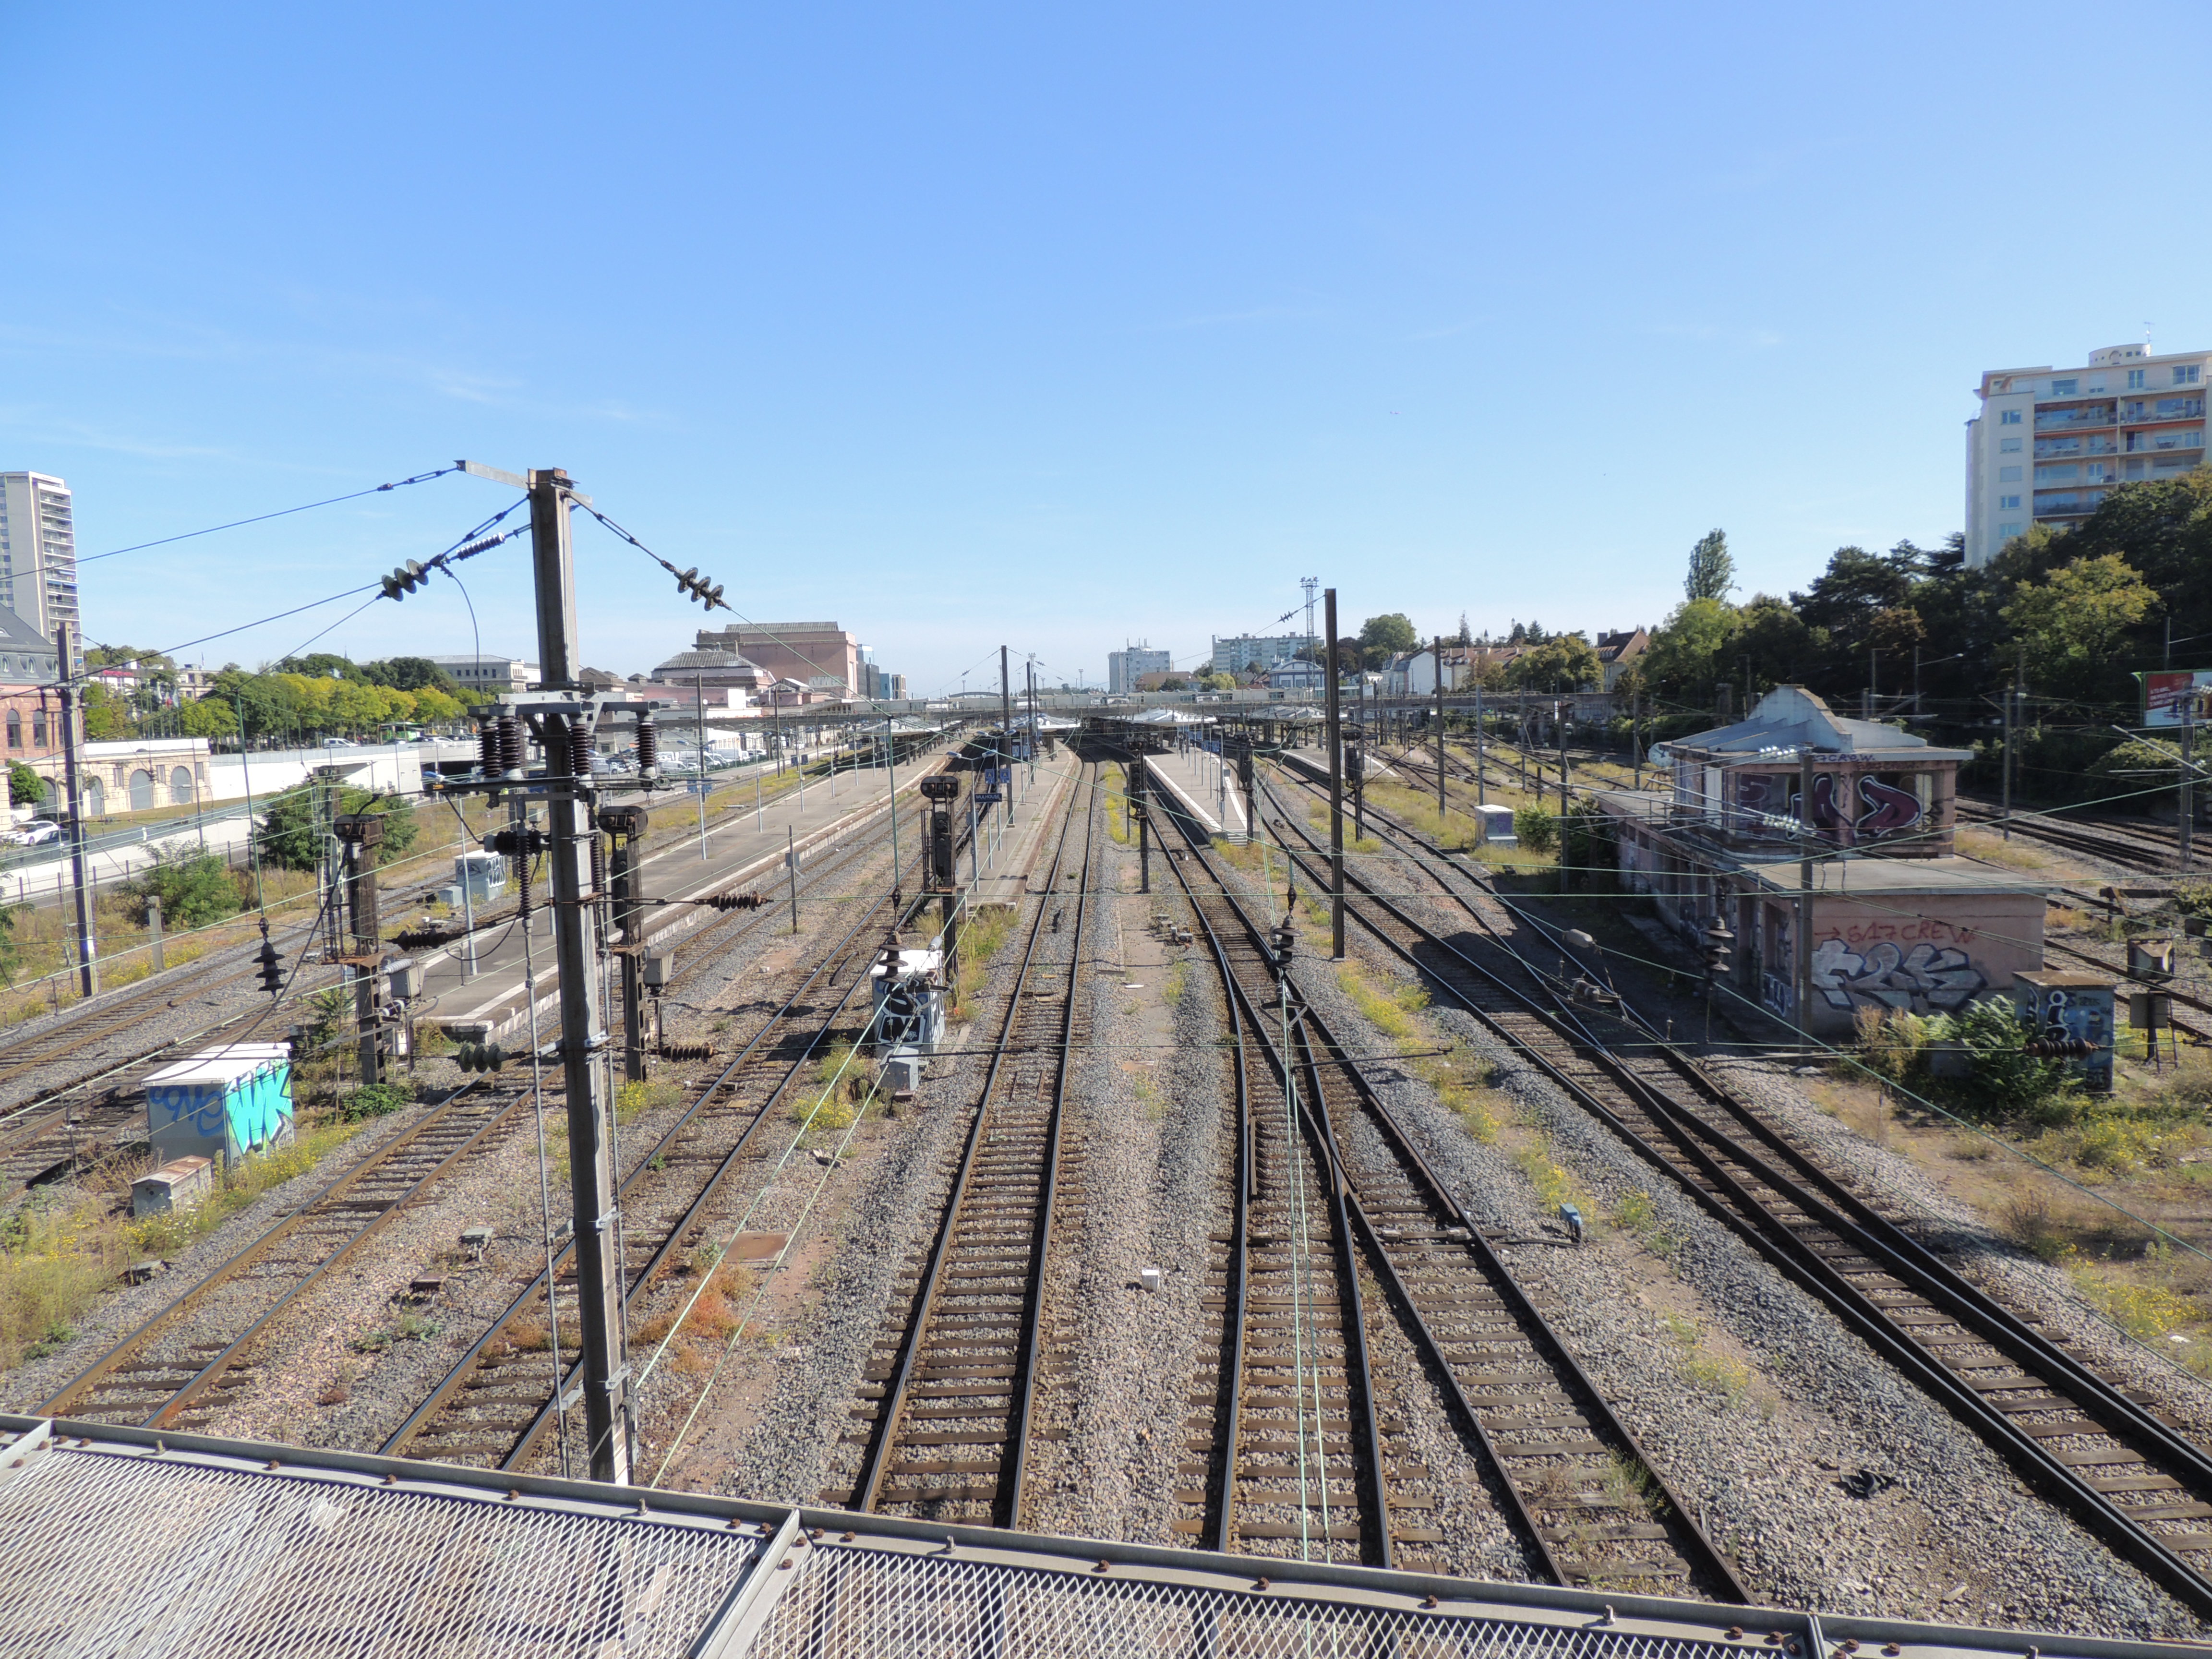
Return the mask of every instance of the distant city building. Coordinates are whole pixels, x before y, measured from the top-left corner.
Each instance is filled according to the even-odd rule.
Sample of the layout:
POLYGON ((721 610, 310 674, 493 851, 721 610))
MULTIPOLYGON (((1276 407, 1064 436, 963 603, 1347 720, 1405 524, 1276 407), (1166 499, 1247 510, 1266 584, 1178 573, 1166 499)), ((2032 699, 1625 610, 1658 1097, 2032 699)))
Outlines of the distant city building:
POLYGON ((776 679, 792 679, 817 696, 852 695, 861 690, 862 647, 857 639, 833 620, 762 623, 735 623, 719 629, 699 629, 696 643, 700 650, 722 650, 740 654, 767 671, 776 679))
POLYGON ((426 659, 456 681, 465 694, 495 696, 502 692, 523 691, 539 678, 539 665, 533 662, 493 654, 434 655, 426 659))
POLYGON ((1209 665, 1209 672, 1242 674, 1255 663, 1262 672, 1273 668, 1278 662, 1294 658, 1300 650, 1316 642, 1311 636, 1302 634, 1275 636, 1243 635, 1212 638, 1209 665))
POLYGON ((1613 632, 1600 631, 1595 648, 1603 671, 1602 689, 1608 692, 1613 690, 1621 676, 1649 649, 1650 641, 1647 629, 1638 627, 1630 630, 1613 632))
POLYGON ((1164 650, 1152 650, 1140 645, 1109 653, 1108 660, 1108 690, 1109 694, 1130 692, 1137 688, 1136 682, 1145 674, 1165 672, 1172 667, 1171 653, 1164 650))
POLYGON ((2212 352, 2152 355, 2146 345, 2123 345, 2091 352, 2085 368, 2060 370, 2046 366, 1984 373, 1977 391, 1982 411, 1967 422, 1966 564, 1972 568, 1985 565, 2010 541, 2038 522, 2068 528, 2094 511, 2118 483, 2178 476, 2202 464, 2205 453, 2205 384, 2212 352))
POLYGON ((861 666, 863 680, 860 694, 865 698, 878 701, 906 701, 906 677, 884 671, 871 662, 864 662, 861 666))
POLYGON ((52 685, 58 680, 58 658, 53 641, 42 635, 13 611, 0 607, 0 685, 52 685))
POLYGON ((733 690, 744 694, 737 706, 742 707, 765 692, 776 678, 760 665, 729 649, 702 648, 679 653, 654 668, 648 678, 653 683, 733 690))
POLYGON ((48 641, 54 638, 58 623, 80 623, 71 495, 63 479, 28 471, 0 472, 0 602, 48 641))

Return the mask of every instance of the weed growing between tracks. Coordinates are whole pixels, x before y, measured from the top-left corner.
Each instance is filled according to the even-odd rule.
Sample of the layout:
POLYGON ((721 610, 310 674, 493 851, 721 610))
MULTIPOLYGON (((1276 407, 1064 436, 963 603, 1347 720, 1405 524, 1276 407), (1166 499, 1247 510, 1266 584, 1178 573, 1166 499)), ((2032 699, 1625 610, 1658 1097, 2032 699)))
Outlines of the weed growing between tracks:
POLYGON ((960 934, 958 973, 949 1019, 957 1024, 973 1019, 973 999, 980 993, 989 963, 1012 933, 1017 914, 1013 906, 990 905, 970 910, 960 934))

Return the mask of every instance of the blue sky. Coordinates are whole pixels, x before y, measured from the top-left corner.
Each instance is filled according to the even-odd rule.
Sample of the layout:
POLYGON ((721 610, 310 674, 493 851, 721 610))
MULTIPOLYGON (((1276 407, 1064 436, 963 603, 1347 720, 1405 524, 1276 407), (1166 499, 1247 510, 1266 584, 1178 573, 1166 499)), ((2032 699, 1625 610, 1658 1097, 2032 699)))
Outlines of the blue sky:
MULTIPOLYGON (((838 617, 923 691, 954 687, 1006 642, 1058 679, 1139 636, 1185 657, 1290 610, 1309 574, 1340 587, 1346 622, 1401 609, 1420 626, 1610 628, 1661 619, 1697 536, 1725 526, 1747 590, 1802 586, 1838 543, 1935 542, 1961 524, 1962 423, 1978 374, 2142 337, 2174 350, 2212 343, 2186 67, 2205 61, 2206 9, 2154 2, 2131 10, 2124 41, 2073 6, 734 7, 11 7, 0 146, 13 209, 0 276, 0 465, 66 477, 87 554, 409 475, 465 455, 510 468, 559 464, 648 545, 714 574, 750 617, 838 617)), ((164 647, 353 586, 445 544, 507 500, 493 483, 453 479, 86 568, 82 605, 90 638, 164 647)), ((637 555, 587 526, 578 532, 586 659, 627 673, 687 644, 700 614, 637 555)), ((355 617, 322 642, 360 656, 470 647, 468 612, 447 586, 355 617)), ((519 550, 468 567, 487 649, 531 649, 519 550)), ((251 663, 290 650, 345 605, 188 652, 251 663)))

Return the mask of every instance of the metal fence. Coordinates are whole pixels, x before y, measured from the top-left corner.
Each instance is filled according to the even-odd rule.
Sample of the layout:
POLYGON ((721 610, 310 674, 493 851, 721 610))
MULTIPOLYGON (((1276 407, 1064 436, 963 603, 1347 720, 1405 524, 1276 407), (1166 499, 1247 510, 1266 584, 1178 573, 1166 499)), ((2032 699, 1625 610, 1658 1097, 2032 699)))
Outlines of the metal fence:
POLYGON ((361 1455, 0 1415, 0 1659, 1718 1659, 1750 1651, 1778 1659, 2175 1659, 2198 1648, 1827 1617, 1801 1610, 1750 1608, 1017 1534, 571 1482, 361 1455))

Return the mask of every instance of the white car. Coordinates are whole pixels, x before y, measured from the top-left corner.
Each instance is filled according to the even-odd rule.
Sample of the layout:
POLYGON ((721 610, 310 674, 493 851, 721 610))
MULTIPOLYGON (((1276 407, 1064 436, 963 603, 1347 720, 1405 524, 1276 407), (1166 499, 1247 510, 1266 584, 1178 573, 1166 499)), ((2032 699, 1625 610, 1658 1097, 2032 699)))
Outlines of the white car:
POLYGON ((0 836, 0 840, 10 845, 35 846, 58 842, 63 838, 59 825, 48 821, 33 820, 10 829, 0 836))

